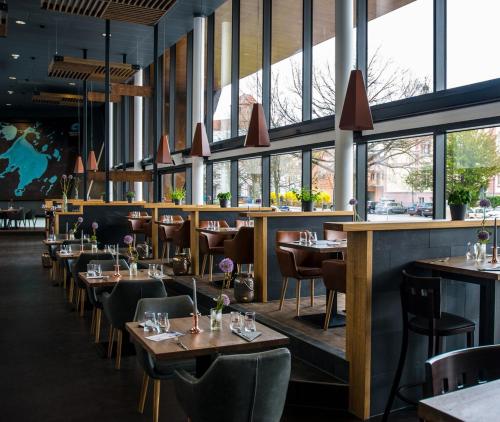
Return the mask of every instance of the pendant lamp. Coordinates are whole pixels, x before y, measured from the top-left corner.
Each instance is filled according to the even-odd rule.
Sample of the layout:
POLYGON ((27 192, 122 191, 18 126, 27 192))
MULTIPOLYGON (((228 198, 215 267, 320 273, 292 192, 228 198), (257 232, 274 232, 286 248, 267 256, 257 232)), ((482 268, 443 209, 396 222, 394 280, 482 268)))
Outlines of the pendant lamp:
POLYGON ((90 171, 97 171, 97 162, 94 150, 90 150, 88 155, 87 164, 87 169, 90 171))
POLYGON ((363 77, 361 70, 352 70, 350 76, 347 89, 339 125, 339 128, 343 130, 360 131, 373 129, 373 122, 363 77))
POLYGON ((190 153, 190 157, 209 157, 211 154, 210 147, 205 127, 203 123, 197 123, 190 153))
POLYGON ((84 173, 84 169, 83 165, 82 156, 80 155, 78 155, 76 159, 74 170, 73 174, 82 174, 84 173))
POLYGON ((171 164, 173 163, 169 148, 168 135, 162 135, 161 138, 158 148, 156 158, 156 163, 159 164, 171 164))
POLYGON ((270 140, 267 125, 263 108, 261 103, 254 103, 252 107, 251 115, 249 124, 245 140, 244 147, 270 147, 270 140))

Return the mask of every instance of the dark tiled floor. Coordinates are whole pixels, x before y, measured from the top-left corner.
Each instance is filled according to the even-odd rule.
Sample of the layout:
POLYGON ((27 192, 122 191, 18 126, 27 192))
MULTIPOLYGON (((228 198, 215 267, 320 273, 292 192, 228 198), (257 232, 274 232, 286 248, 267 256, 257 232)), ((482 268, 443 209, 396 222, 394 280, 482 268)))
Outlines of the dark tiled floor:
MULTIPOLYGON (((52 286, 48 279, 48 271, 42 269, 40 255, 44 250, 40 234, 0 234, 0 346, 0 421, 5 422, 18 421, 27 422, 34 421, 75 422, 152 421, 150 395, 144 416, 136 411, 141 375, 134 357, 125 357, 122 362, 122 370, 116 371, 111 361, 100 357, 89 336, 90 316, 80 319, 67 304, 61 288, 52 286)), ((350 422, 353 418, 345 415, 326 413, 314 410, 288 408, 285 413, 286 422, 313 421, 327 421, 350 422)), ((166 381, 162 386, 160 419, 171 422, 186 421, 185 417, 177 404, 172 385, 166 381)), ((416 421, 412 411, 408 417, 401 415, 390 420, 402 422, 416 421)))

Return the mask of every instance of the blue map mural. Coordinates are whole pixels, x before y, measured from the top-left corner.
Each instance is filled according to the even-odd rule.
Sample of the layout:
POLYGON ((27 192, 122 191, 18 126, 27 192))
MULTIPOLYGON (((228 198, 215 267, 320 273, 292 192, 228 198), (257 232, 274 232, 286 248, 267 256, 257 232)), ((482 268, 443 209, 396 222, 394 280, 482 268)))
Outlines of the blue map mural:
POLYGON ((59 178, 62 174, 71 172, 75 157, 77 142, 69 124, 64 124, 65 128, 62 131, 59 122, 56 127, 50 124, 0 122, 0 199, 18 199, 37 200, 47 197, 57 197, 60 193, 59 178))

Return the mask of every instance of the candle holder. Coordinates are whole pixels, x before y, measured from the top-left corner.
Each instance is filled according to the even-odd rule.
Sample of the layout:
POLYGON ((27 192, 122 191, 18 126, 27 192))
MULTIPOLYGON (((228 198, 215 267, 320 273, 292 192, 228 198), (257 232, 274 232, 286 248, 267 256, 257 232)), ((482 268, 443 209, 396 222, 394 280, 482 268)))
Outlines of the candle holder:
POLYGON ((497 258, 497 247, 495 244, 492 249, 492 258, 490 262, 490 263, 495 264, 497 264, 498 263, 497 258))
POLYGON ((116 264, 114 266, 114 271, 115 271, 113 275, 114 278, 116 279, 120 279, 121 277, 120 271, 118 270, 120 270, 120 266, 116 264))
POLYGON ((199 328, 199 314, 200 313, 197 312, 193 313, 193 327, 188 331, 192 334, 198 334, 202 332, 203 332, 203 330, 199 328))

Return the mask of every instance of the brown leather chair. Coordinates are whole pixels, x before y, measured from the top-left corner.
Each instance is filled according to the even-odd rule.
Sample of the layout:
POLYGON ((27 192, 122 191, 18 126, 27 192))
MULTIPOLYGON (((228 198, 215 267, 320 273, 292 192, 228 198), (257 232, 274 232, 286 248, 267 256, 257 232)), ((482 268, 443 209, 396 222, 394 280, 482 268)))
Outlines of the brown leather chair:
POLYGON ((300 236, 300 231, 278 231, 276 234, 276 253, 281 274, 283 278, 283 283, 279 309, 282 310, 288 284, 288 279, 293 278, 297 280, 296 289, 296 315, 300 316, 300 304, 301 284, 302 280, 307 279, 311 280, 311 306, 314 306, 314 279, 323 277, 321 268, 318 264, 318 259, 316 254, 302 250, 293 248, 289 248, 278 246, 278 242, 290 242, 299 240, 300 236))
POLYGON ((143 227, 144 232, 145 236, 145 240, 152 239, 152 226, 153 222, 151 221, 143 221, 142 227, 143 227))
MULTIPOLYGON (((199 236, 199 249, 203 257, 201 272, 201 276, 204 276, 207 260, 209 260, 209 281, 212 281, 213 277, 213 260, 214 256, 224 256, 224 242, 227 238, 228 234, 222 234, 200 233, 199 236)), ((209 224, 209 220, 199 221, 199 228, 207 228, 209 224)), ((220 227, 229 227, 228 223, 224 220, 218 220, 220 227)))
POLYGON ((241 271, 241 265, 247 264, 250 265, 254 262, 254 227, 241 227, 233 239, 224 240, 224 255, 232 260, 236 264, 238 273, 241 271))
POLYGON ((162 243, 162 250, 161 257, 162 259, 166 257, 168 263, 170 260, 170 245, 173 240, 173 232, 178 229, 183 222, 182 216, 178 215, 173 215, 173 221, 180 224, 176 225, 159 225, 158 231, 159 235, 159 239, 162 243))
POLYGON ((235 220, 235 227, 238 229, 247 225, 247 221, 249 220, 236 219, 238 220, 235 220))
POLYGON ((323 329, 328 330, 330 321, 332 314, 332 310, 334 313, 334 317, 338 320, 334 326, 341 326, 345 325, 345 320, 342 315, 337 315, 337 293, 346 293, 346 260, 341 260, 333 259, 331 260, 326 260, 322 262, 322 267, 323 279, 327 292, 326 315, 323 329))
POLYGON ((172 232, 172 238, 173 242, 172 242, 176 249, 176 253, 177 253, 185 249, 189 249, 189 255, 190 253, 190 228, 191 220, 185 220, 182 225, 172 232))
POLYGON ((128 219, 130 233, 135 236, 134 237, 138 234, 145 234, 145 231, 142 220, 138 219, 128 219))
POLYGON ((342 231, 338 231, 325 229, 323 235, 324 233, 324 239, 327 240, 333 241, 334 240, 347 240, 347 232, 342 231))

